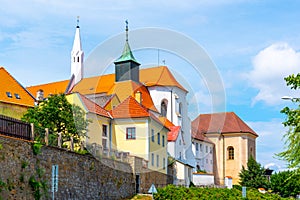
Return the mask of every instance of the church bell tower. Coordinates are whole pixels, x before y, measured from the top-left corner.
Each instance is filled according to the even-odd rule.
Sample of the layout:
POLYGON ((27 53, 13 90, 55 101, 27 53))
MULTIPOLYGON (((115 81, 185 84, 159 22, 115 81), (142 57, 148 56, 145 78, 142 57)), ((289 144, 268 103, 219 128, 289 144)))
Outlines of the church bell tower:
POLYGON ((115 66, 115 81, 118 82, 122 81, 131 80, 137 82, 139 82, 139 69, 140 63, 137 62, 132 53, 131 49, 129 45, 128 38, 128 22, 126 19, 126 40, 124 48, 121 56, 114 62, 115 66))

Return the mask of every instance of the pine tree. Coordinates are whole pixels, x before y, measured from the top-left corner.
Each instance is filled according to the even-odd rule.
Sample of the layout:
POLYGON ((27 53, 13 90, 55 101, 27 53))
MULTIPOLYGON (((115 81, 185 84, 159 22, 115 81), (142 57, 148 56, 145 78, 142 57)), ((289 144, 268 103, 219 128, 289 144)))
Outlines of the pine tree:
POLYGON ((239 172, 240 181, 240 185, 248 187, 257 188, 268 188, 268 181, 265 175, 265 170, 259 163, 255 161, 255 159, 251 156, 248 161, 247 164, 247 170, 243 165, 240 174, 239 172))

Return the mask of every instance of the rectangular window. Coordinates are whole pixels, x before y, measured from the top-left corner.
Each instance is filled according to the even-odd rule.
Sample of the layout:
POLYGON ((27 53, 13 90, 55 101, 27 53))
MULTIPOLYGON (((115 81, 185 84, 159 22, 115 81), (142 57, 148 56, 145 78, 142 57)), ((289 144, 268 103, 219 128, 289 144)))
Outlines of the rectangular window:
POLYGON ((212 154, 212 147, 210 147, 210 154, 212 154))
POLYGON ((107 138, 102 138, 102 143, 103 149, 107 149, 107 138))
POLYGON ((196 143, 196 151, 198 151, 199 147, 198 143, 196 143))
POLYGON ((166 160, 167 159, 163 158, 163 169, 165 169, 166 165, 166 160))
POLYGON ((202 153, 202 144, 200 144, 200 150, 202 153))
POLYGON ((102 125, 102 136, 107 137, 107 125, 102 125))
POLYGON ((151 165, 154 166, 154 153, 152 153, 151 156, 151 165))
POLYGON ((155 140, 154 131, 155 130, 151 129, 151 137, 153 143, 155 140))
POLYGON ((108 142, 107 137, 107 125, 102 125, 102 143, 103 149, 107 149, 107 140, 108 142))
POLYGON ((129 127, 131 128, 127 128, 126 131, 126 139, 136 139, 136 131, 135 127, 129 127))
POLYGON ((206 153, 208 153, 208 146, 206 146, 206 153))
POLYGON ((165 147, 165 135, 162 135, 162 146, 165 147))
POLYGON ((157 141, 159 145, 160 143, 160 133, 157 133, 157 141))
POLYGON ((157 164, 156 162, 158 168, 159 166, 159 155, 157 155, 156 158, 157 164))

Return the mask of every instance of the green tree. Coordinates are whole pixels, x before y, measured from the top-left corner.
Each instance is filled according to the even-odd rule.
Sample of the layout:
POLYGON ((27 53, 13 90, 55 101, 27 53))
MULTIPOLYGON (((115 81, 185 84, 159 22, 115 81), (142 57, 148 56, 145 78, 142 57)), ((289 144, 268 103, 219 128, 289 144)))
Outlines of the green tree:
POLYGON ((300 175, 295 173, 292 171, 282 171, 284 172, 279 172, 272 175, 271 177, 271 181, 270 185, 273 192, 279 193, 282 197, 287 197, 294 196, 294 197, 300 193, 300 175))
MULTIPOLYGON (((284 134, 285 142, 285 150, 277 155, 278 156, 282 159, 288 162, 288 166, 291 168, 295 168, 300 169, 300 147, 299 143, 300 139, 300 110, 299 99, 293 99, 294 102, 298 105, 296 109, 291 109, 288 107, 283 108, 280 113, 284 113, 286 116, 286 121, 282 122, 285 127, 289 127, 289 129, 285 135, 284 134)), ((300 74, 294 75, 294 74, 285 78, 288 87, 289 85, 291 89, 292 89, 296 90, 300 88, 300 74)))
POLYGON ((259 163, 255 161, 255 159, 251 156, 248 161, 247 164, 247 170, 243 165, 240 174, 239 172, 240 181, 240 185, 248 187, 257 188, 268 188, 269 184, 267 179, 265 175, 265 170, 259 163))
POLYGON ((81 138, 86 136, 86 132, 88 124, 88 122, 85 118, 85 114, 83 110, 78 106, 70 104, 67 100, 64 94, 50 96, 49 98, 33 108, 28 109, 27 113, 25 113, 21 120, 31 123, 35 124, 35 140, 42 142, 44 138, 45 132, 45 128, 49 128, 49 145, 57 145, 58 132, 62 134, 62 143, 69 141, 73 137, 74 144, 79 144, 81 138))

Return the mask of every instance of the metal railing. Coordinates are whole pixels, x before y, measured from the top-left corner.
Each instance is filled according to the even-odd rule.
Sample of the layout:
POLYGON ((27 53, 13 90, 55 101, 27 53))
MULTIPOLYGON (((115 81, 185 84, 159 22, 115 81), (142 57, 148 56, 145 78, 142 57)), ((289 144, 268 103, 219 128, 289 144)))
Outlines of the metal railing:
POLYGON ((2 115, 0 115, 0 134, 12 137, 24 139, 28 140, 32 140, 31 125, 28 123, 9 117, 2 115))

